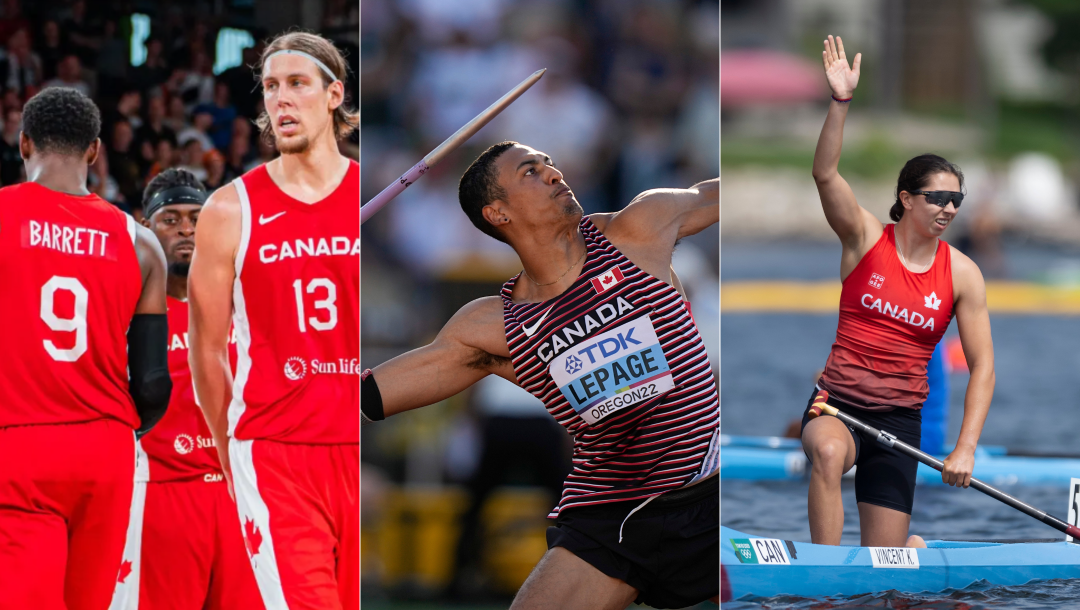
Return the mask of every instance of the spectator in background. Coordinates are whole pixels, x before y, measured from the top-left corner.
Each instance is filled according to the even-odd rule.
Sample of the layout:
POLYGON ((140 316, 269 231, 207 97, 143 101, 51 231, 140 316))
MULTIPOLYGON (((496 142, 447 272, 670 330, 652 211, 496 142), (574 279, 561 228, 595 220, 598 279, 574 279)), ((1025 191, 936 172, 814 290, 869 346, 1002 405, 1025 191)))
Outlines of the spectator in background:
POLYGON ((42 42, 35 48, 42 61, 42 80, 47 81, 57 77, 58 65, 65 55, 70 53, 61 35, 59 23, 54 19, 45 20, 42 30, 42 42))
POLYGON ((24 166, 19 149, 19 134, 21 130, 21 121, 22 111, 17 107, 7 107, 3 113, 3 129, 0 135, 0 186, 9 186, 24 181, 24 166))
POLYGON ((3 89, 2 85, 0 85, 0 90, 4 90, 2 101, 0 104, 0 108, 6 109, 15 108, 22 109, 23 103, 18 90, 12 89, 3 89))
POLYGON ((250 152, 250 139, 241 135, 234 130, 233 138, 227 150, 228 152, 226 159, 224 178, 224 182, 229 182, 245 173, 245 168, 250 152))
POLYGON ((206 182, 208 174, 203 164, 203 160, 205 156, 205 151, 201 142, 198 138, 192 137, 186 140, 180 139, 180 152, 179 167, 191 172, 203 182, 206 182))
POLYGON ((140 161, 133 148, 134 135, 132 127, 126 119, 120 119, 113 125, 108 154, 108 164, 110 168, 110 174, 115 180, 125 203, 132 204, 141 201, 140 196, 143 172, 140 167, 140 161))
POLYGON ((213 103, 215 81, 212 71, 212 65, 209 55, 202 51, 195 51, 192 57, 192 62, 190 70, 184 72, 183 77, 177 85, 177 90, 184 103, 187 113, 193 113, 197 105, 213 103))
POLYGON ((69 19, 64 22, 62 30, 67 37, 67 43, 71 52, 77 56, 82 66, 96 66, 98 51, 101 45, 100 31, 96 24, 91 22, 87 15, 87 9, 85 0, 75 0, 71 6, 69 19))
POLYGON ((41 83, 41 60, 30 48, 29 29, 21 28, 11 34, 4 49, 0 53, 0 87, 17 91, 21 101, 35 94, 41 83))
POLYGON ((58 66, 58 73, 57 77, 44 83, 44 88, 53 87, 66 87, 73 88, 88 96, 91 96, 91 87, 86 81, 82 79, 82 68, 80 58, 75 54, 69 54, 63 58, 58 66))
POLYGON ((140 91, 135 88, 128 88, 119 93, 119 98, 114 108, 106 113, 103 122, 103 129, 106 133, 110 132, 113 124, 120 120, 126 120, 136 132, 143 126, 143 120, 141 115, 142 107, 142 97, 140 91))
POLYGON ((104 98, 111 98, 123 89, 126 83, 128 62, 128 56, 127 41, 120 37, 115 19, 107 19, 104 23, 100 47, 96 63, 98 82, 98 95, 104 98))
POLYGON ((187 118, 187 114, 183 100, 176 96, 171 96, 168 102, 168 112, 166 117, 162 123, 178 135, 191 126, 187 118))
POLYGON ((226 164, 224 155, 216 149, 212 149, 203 155, 203 166, 205 167, 207 177, 203 181, 208 191, 212 192, 221 187, 225 182, 226 164))
POLYGON ((125 203, 124 198, 119 189, 117 182, 109 173, 108 154, 99 154, 94 164, 90 166, 90 171, 88 175, 88 187, 91 192, 130 213, 132 209, 125 203))
POLYGON ((214 102, 210 104, 202 104, 196 107, 196 114, 203 112, 210 114, 213 122, 207 130, 215 148, 221 151, 227 151, 232 138, 233 122, 237 117, 237 111, 230 101, 230 93, 227 84, 219 80, 215 83, 214 94, 214 102))
POLYGON ((137 67, 129 68, 129 82, 140 90, 144 96, 148 96, 151 89, 157 88, 167 82, 172 72, 163 55, 164 43, 160 38, 153 37, 147 40, 146 45, 147 54, 144 63, 137 67))
POLYGON ((213 140, 210 137, 208 132, 213 123, 213 115, 208 112, 204 109, 200 109, 194 115, 192 125, 179 132, 177 137, 181 147, 186 146, 186 142, 191 139, 199 139, 203 153, 215 148, 213 140))
POLYGON ((23 15, 20 0, 4 0, 3 5, 4 9, 2 18, 0 18, 0 45, 5 45, 10 37, 19 30, 23 29, 29 32, 31 27, 30 21, 23 15))
POLYGON ((172 136, 167 134, 159 139, 154 147, 154 160, 144 180, 147 183, 155 176, 166 169, 176 165, 176 139, 172 136))
POLYGON ((252 68, 257 69, 258 58, 261 54, 261 45, 257 47, 247 47, 243 49, 241 65, 227 69, 218 76, 218 83, 224 83, 228 87, 229 98, 239 114, 243 116, 252 117, 258 116, 256 106, 261 97, 261 89, 252 74, 252 68))
POLYGON ((140 148, 144 143, 148 143, 155 148, 157 143, 161 138, 169 137, 175 142, 178 134, 166 124, 166 103, 164 97, 160 95, 150 96, 147 102, 145 122, 136 130, 136 139, 140 148))

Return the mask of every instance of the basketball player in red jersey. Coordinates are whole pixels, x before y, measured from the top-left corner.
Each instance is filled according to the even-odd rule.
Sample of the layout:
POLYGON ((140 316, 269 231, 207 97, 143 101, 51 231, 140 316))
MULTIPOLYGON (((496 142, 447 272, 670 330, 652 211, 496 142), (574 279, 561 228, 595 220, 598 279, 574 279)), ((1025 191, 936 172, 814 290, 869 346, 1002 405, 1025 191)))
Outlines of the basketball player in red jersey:
MULTIPOLYGON (((143 195, 144 225, 153 230, 165 252, 168 265, 167 292, 169 331, 169 368, 174 387, 166 417, 138 442, 138 465, 124 560, 110 610, 220 610, 263 607, 237 520, 236 506, 227 489, 210 431, 196 402, 188 362, 188 331, 187 278, 194 246, 195 226, 208 193, 197 177, 187 170, 170 168, 157 175, 147 186, 143 195)), ((230 359, 235 363, 234 343, 230 341, 230 359)))
POLYGON ((165 411, 171 386, 166 361, 165 258, 154 235, 116 207, 89 193, 86 187, 88 168, 100 152, 100 113, 92 101, 74 89, 50 88, 30 99, 24 109, 20 148, 29 182, 0 190, 0 319, 10 321, 4 331, 5 364, 0 369, 0 609, 107 609, 120 567, 135 475, 135 432, 149 430, 165 411))
MULTIPOLYGON (((813 173, 827 220, 842 241, 841 278, 843 282, 837 338, 815 392, 827 391, 829 403, 915 446, 920 446, 920 409, 929 392, 925 367, 954 314, 971 374, 965 398, 965 412, 957 447, 946 459, 942 477, 946 484, 968 487, 973 469, 974 453, 989 408, 995 382, 994 359, 984 280, 979 269, 969 258, 939 239, 963 201, 961 170, 935 154, 912 158, 901 171, 890 216, 895 223, 887 226, 858 204, 850 187, 837 171, 849 102, 858 82, 861 54, 850 67, 840 38, 825 40, 824 65, 833 98, 815 153, 813 173)), ((844 517, 840 486, 842 474, 858 464, 855 484, 863 546, 921 546, 921 538, 908 535, 917 467, 916 460, 859 435, 834 417, 810 419, 804 414, 802 438, 804 449, 812 463, 808 510, 813 543, 839 545, 844 517)))
POLYGON ((202 211, 189 280, 191 366, 197 395, 215 441, 226 476, 231 476, 250 561, 266 608, 359 608, 359 165, 338 154, 338 141, 355 129, 357 116, 344 108, 346 63, 332 43, 312 33, 288 33, 270 42, 261 60, 266 113, 260 120, 265 137, 273 137, 281 156, 214 192, 202 211), (228 365, 228 338, 230 317, 236 329, 238 360, 235 379, 228 365))
POLYGON ((362 373, 362 409, 364 424, 451 397, 489 374, 499 375, 530 391, 574 438, 574 468, 566 480, 560 501, 551 514, 557 525, 548 529, 548 551, 516 595, 512 608, 623 609, 636 600, 656 608, 683 608, 719 596, 718 395, 704 347, 670 265, 676 240, 702 231, 719 221, 718 179, 702 182, 688 189, 660 189, 644 192, 619 213, 586 216, 560 172, 546 154, 515 142, 504 142, 487 149, 464 174, 459 185, 459 203, 477 228, 515 248, 525 270, 505 284, 500 296, 482 298, 466 305, 446 324, 434 342, 362 373))

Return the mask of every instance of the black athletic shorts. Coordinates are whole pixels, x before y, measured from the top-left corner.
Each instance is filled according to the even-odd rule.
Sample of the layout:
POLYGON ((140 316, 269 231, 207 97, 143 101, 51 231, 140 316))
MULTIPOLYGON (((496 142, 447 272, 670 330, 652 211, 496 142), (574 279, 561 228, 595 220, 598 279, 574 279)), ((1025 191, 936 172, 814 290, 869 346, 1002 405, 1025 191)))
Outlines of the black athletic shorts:
MULTIPOLYGON (((865 438, 852 427, 847 426, 854 440, 856 451, 855 491, 857 501, 880 506, 911 514, 913 503, 918 461, 894 449, 878 443, 875 438, 865 438)), ((919 447, 921 438, 921 411, 917 409, 897 408, 891 411, 868 411, 837 399, 830 395, 827 403, 871 426, 889 433, 912 446, 919 447)), ((815 388, 804 412, 802 420, 802 429, 810 422, 809 411, 819 390, 815 388)))
POLYGON ((656 608, 685 608, 719 595, 719 475, 686 489, 666 492, 626 519, 627 515, 642 501, 620 502, 563 510, 556 520, 556 525, 547 529, 548 548, 564 547, 608 576, 622 580, 640 591, 636 602, 656 608), (620 524, 623 538, 619 543, 620 524))

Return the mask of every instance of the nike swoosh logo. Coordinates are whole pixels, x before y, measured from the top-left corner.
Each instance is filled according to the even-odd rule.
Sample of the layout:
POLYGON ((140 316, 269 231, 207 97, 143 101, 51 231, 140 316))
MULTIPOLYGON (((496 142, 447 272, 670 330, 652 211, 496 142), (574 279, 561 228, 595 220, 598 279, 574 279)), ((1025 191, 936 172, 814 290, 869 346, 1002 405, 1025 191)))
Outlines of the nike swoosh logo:
POLYGON ((554 308, 554 304, 548 308, 540 318, 531 328, 525 326, 521 326, 523 331, 527 337, 531 337, 539 328, 550 312, 554 308))
POLYGON ((287 212, 284 211, 268 217, 260 214, 258 221, 260 225, 264 225, 278 218, 287 212))

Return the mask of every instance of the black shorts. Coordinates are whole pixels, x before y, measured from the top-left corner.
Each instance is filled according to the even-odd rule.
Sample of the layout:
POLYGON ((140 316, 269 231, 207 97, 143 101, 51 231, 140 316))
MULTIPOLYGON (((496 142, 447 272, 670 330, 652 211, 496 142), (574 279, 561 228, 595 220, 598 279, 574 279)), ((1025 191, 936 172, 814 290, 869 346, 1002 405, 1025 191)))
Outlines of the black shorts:
POLYGON ((547 528, 548 548, 564 547, 608 576, 624 581, 639 591, 637 602, 656 608, 685 608, 719 595, 719 475, 687 489, 664 493, 626 519, 628 515, 641 501, 621 502, 569 509, 561 512, 554 527, 547 528), (619 543, 620 525, 623 537, 619 543))
MULTIPOLYGON (((880 506, 903 512, 910 515, 912 510, 918 461, 871 438, 864 438, 852 426, 847 426, 853 438, 856 449, 856 459, 855 488, 857 501, 880 506)), ((899 440, 919 448, 921 437, 921 411, 917 409, 897 408, 891 411, 868 411, 839 400, 830 395, 827 403, 873 427, 894 434, 899 440)), ((814 389, 802 418, 802 429, 810 420, 808 414, 818 390, 814 389)))

